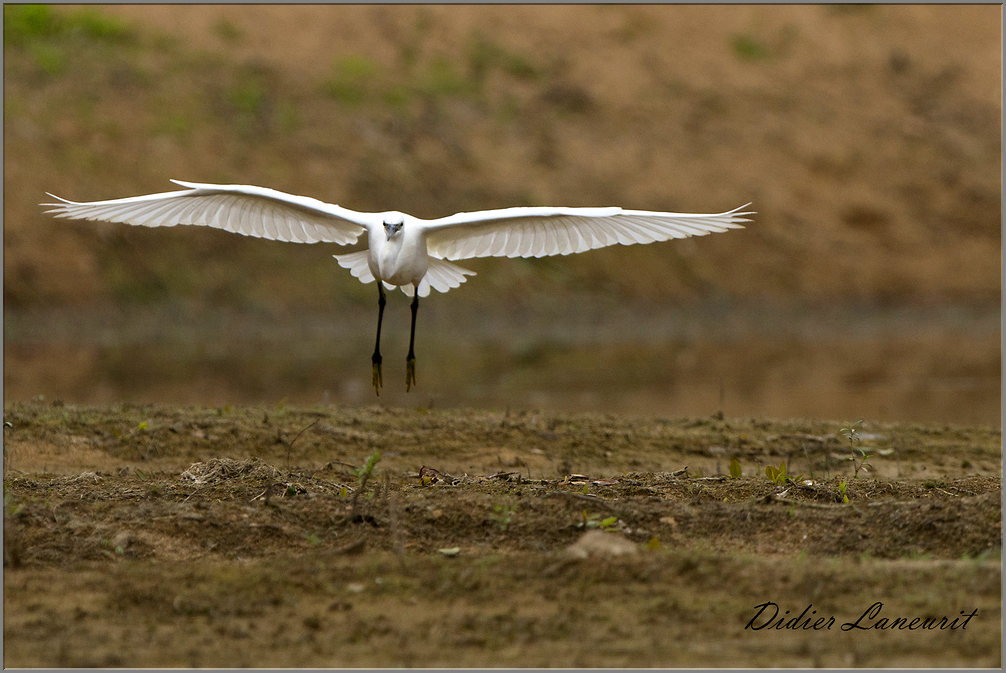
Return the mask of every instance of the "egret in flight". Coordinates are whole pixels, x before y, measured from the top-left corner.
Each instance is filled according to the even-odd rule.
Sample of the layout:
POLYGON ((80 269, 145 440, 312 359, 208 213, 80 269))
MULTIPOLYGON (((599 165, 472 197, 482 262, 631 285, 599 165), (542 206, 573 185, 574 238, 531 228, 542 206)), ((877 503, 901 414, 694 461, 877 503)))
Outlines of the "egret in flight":
POLYGON ((352 244, 366 231, 369 249, 333 257, 364 284, 378 280, 379 304, 376 344, 372 359, 373 386, 378 395, 382 384, 381 327, 386 300, 385 289, 397 287, 412 298, 410 339, 406 371, 407 392, 416 383, 414 344, 418 298, 428 296, 432 288, 444 293, 476 274, 450 261, 487 256, 536 257, 576 253, 617 244, 644 244, 741 228, 750 212, 739 212, 749 204, 720 214, 689 214, 605 208, 522 207, 480 211, 427 220, 396 211, 364 213, 305 197, 256 186, 203 184, 172 180, 185 190, 94 202, 74 202, 46 193, 60 203, 47 203, 55 217, 148 226, 203 225, 250 236, 290 242, 352 244))

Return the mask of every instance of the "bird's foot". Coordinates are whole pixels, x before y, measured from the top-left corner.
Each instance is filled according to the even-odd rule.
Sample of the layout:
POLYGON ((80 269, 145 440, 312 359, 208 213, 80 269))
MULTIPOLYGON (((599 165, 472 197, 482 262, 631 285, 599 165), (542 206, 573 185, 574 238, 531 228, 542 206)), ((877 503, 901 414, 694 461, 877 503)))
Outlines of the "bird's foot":
POLYGON ((407 359, 406 380, 407 392, 410 392, 411 386, 416 384, 415 365, 415 357, 411 357, 407 359))
POLYGON ((373 385, 378 396, 380 388, 383 384, 381 362, 378 358, 373 361, 373 385))

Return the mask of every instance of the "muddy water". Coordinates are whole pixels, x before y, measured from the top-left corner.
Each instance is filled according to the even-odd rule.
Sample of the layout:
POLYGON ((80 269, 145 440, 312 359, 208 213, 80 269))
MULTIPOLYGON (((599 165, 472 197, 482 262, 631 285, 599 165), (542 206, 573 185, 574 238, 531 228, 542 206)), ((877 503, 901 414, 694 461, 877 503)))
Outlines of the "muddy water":
POLYGON ((177 307, 92 311, 4 312, 4 401, 43 397, 77 403, 156 402, 214 405, 287 402, 301 404, 511 407, 671 416, 702 415, 845 418, 1001 426, 1001 312, 999 307, 940 306, 883 308, 864 306, 802 306, 711 304, 672 307, 581 298, 499 306, 432 297, 421 305, 416 343, 418 388, 406 395, 404 377, 409 312, 405 297, 391 296, 384 328, 384 387, 378 401, 370 385, 376 306, 338 305, 328 314, 279 315, 177 307))

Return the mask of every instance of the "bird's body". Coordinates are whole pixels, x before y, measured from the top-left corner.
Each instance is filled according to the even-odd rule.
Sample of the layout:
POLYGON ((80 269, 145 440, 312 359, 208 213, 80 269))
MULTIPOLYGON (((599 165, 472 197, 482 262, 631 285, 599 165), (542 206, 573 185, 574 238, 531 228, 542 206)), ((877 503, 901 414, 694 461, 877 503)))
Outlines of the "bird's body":
POLYGON ((147 226, 203 225, 257 237, 290 242, 352 244, 365 232, 369 249, 334 257, 364 284, 379 280, 379 314, 377 344, 373 358, 375 390, 381 386, 380 330, 385 300, 383 287, 400 289, 412 298, 412 330, 407 367, 407 389, 415 382, 413 345, 418 298, 427 296, 432 288, 442 292, 458 286, 475 273, 451 262, 455 260, 487 256, 532 257, 576 253, 616 244, 630 245, 703 235, 742 227, 748 212, 738 212, 745 206, 720 214, 688 214, 604 208, 523 207, 463 213, 428 221, 395 211, 362 213, 312 199, 259 187, 240 185, 217 185, 174 181, 186 190, 104 201, 77 203, 54 197, 61 203, 44 204, 55 217, 116 222, 147 226))
POLYGON ((385 216, 385 222, 403 221, 403 228, 395 235, 388 237, 384 226, 371 226, 368 230, 368 265, 374 277, 392 286, 419 286, 429 267, 427 246, 422 229, 417 226, 406 226, 404 213, 390 213, 385 216))

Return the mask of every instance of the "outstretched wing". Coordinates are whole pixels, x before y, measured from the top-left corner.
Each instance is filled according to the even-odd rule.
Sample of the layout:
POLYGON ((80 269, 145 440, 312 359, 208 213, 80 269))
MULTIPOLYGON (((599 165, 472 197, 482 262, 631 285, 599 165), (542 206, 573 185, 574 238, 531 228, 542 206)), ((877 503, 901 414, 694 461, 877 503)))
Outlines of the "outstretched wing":
POLYGON ((574 208, 524 207, 456 214, 448 217, 422 222, 426 233, 428 253, 432 256, 453 260, 487 256, 532 257, 572 254, 616 244, 628 245, 649 243, 725 231, 729 229, 742 228, 751 212, 740 212, 747 205, 721 214, 689 214, 631 210, 616 208, 574 208))
POLYGON ((372 220, 380 221, 380 215, 357 212, 311 198, 293 195, 271 189, 244 185, 218 185, 173 181, 187 190, 103 201, 77 203, 48 194, 61 202, 42 204, 53 208, 45 212, 60 218, 95 220, 146 226, 203 225, 259 238, 302 243, 330 242, 340 244, 353 244, 372 220))

